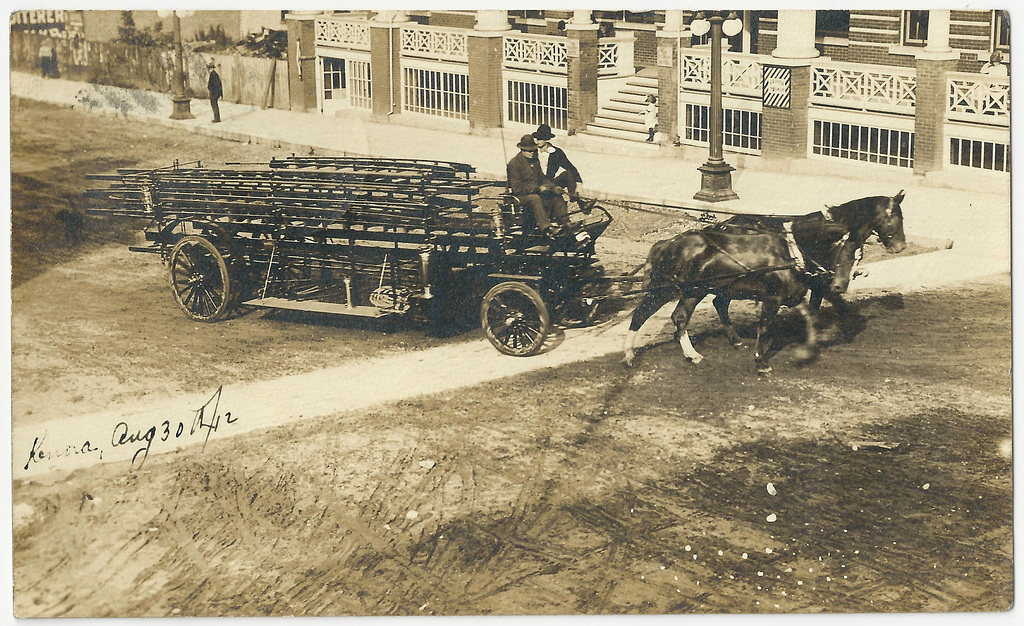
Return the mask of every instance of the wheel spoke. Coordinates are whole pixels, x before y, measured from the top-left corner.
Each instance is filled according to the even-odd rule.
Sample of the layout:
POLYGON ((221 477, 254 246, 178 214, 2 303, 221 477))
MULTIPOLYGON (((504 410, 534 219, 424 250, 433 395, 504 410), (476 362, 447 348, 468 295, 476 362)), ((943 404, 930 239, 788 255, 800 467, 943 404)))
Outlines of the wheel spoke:
POLYGON ((183 304, 191 311, 196 312, 196 306, 195 306, 198 296, 198 286, 194 283, 187 286, 186 291, 188 296, 183 300, 183 304))

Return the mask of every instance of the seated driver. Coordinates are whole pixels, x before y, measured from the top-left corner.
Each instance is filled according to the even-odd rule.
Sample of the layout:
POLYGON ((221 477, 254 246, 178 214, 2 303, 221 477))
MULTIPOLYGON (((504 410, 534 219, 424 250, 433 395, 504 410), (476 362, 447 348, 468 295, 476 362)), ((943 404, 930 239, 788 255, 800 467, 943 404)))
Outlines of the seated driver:
POLYGON ((512 193, 524 206, 529 208, 533 214, 538 227, 548 238, 555 239, 567 234, 569 222, 566 204, 562 196, 565 191, 553 182, 542 172, 538 157, 538 146, 532 135, 524 135, 517 146, 521 151, 511 159, 507 166, 508 184, 512 193))

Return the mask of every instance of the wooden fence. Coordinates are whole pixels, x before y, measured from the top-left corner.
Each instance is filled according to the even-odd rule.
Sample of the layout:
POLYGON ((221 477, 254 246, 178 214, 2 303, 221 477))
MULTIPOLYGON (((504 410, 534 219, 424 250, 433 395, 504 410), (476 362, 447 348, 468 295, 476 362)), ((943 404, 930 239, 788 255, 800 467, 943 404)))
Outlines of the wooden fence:
MULTIPOLYGON (((93 42, 82 39, 56 39, 42 34, 12 30, 10 48, 11 54, 10 69, 37 73, 41 71, 38 56, 40 47, 44 44, 56 49, 60 77, 90 83, 170 93, 174 68, 173 55, 169 48, 141 47, 111 42, 93 42)), ((224 101, 288 110, 288 61, 226 54, 203 54, 185 49, 186 86, 193 97, 207 98, 208 60, 214 60, 224 88, 224 101)))

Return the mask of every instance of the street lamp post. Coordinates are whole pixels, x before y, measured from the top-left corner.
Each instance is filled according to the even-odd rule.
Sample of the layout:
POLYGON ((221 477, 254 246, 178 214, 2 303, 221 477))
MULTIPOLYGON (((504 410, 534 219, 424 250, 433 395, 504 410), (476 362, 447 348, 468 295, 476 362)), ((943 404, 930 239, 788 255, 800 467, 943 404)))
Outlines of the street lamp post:
POLYGON ((186 93, 184 81, 185 76, 183 65, 183 49, 181 35, 180 19, 177 11, 172 11, 172 18, 174 37, 175 70, 172 85, 172 99, 173 107, 170 119, 194 119, 190 109, 190 100, 186 93))
POLYGON ((709 160, 698 169, 701 173, 701 190, 695 194, 694 199, 711 202, 730 200, 739 198, 731 186, 731 173, 735 168, 726 163, 723 157, 722 57, 722 38, 723 32, 731 36, 737 34, 742 27, 742 22, 732 13, 727 19, 719 13, 712 13, 707 19, 700 13, 691 24, 691 31, 698 36, 710 32, 711 48, 710 73, 709 160))

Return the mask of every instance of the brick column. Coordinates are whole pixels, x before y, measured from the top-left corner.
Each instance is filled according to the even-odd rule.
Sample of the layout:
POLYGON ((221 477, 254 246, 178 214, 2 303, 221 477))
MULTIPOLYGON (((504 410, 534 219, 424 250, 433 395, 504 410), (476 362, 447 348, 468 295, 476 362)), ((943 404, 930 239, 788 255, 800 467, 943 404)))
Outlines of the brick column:
POLYGON ((784 160, 806 158, 809 138, 808 117, 811 76, 811 59, 816 58, 818 53, 814 46, 815 22, 815 10, 780 10, 778 21, 778 45, 772 54, 773 60, 763 63, 764 81, 762 118, 762 156, 767 159, 784 160))
POLYGON ((590 22, 589 11, 576 11, 572 20, 566 24, 567 47, 568 119, 568 133, 573 134, 585 130, 587 125, 595 119, 598 109, 597 87, 598 71, 598 24, 590 22))
POLYGON ((811 70, 809 65, 799 65, 765 64, 763 68, 765 89, 762 111, 762 158, 780 160, 806 158, 808 142, 808 106, 811 70))
POLYGON ((658 113, 659 131, 665 133, 671 142, 678 143, 680 134, 679 101, 680 49, 691 47, 691 34, 688 28, 682 24, 682 10, 666 10, 666 22, 664 28, 657 31, 658 101, 659 108, 658 113))
POLYGON ((289 67, 288 78, 290 109, 300 111, 319 110, 317 87, 315 48, 315 19, 322 12, 316 11, 290 12, 286 17, 288 29, 288 51, 289 67))
POLYGON ((385 119, 394 114, 400 114, 402 109, 400 62, 401 54, 400 30, 403 23, 409 21, 404 11, 380 11, 370 22, 370 40, 372 100, 371 107, 373 118, 385 119))
POLYGON ((477 11, 477 23, 473 31, 468 33, 469 110, 470 130, 486 130, 503 126, 503 34, 511 30, 506 11, 488 10, 477 11))
POLYGON ((949 10, 934 10, 929 12, 928 45, 916 55, 914 169, 916 174, 942 170, 944 166, 944 129, 947 101, 946 73, 956 69, 960 55, 949 47, 949 10))

